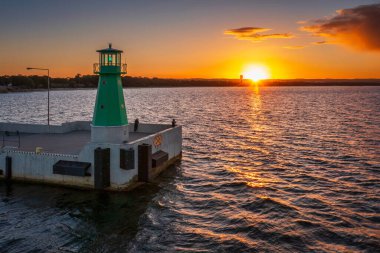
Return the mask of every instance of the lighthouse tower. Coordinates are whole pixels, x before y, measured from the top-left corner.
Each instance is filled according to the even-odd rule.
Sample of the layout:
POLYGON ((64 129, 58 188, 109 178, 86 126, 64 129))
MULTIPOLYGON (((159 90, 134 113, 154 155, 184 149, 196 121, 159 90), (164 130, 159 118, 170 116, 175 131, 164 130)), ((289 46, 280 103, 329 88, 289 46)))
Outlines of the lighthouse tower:
POLYGON ((112 44, 110 43, 108 48, 99 50, 96 51, 99 53, 99 63, 94 63, 94 73, 99 75, 98 88, 91 128, 91 141, 95 143, 124 143, 128 141, 128 122, 122 87, 121 74, 126 74, 126 64, 121 64, 121 55, 123 51, 112 48, 112 44))

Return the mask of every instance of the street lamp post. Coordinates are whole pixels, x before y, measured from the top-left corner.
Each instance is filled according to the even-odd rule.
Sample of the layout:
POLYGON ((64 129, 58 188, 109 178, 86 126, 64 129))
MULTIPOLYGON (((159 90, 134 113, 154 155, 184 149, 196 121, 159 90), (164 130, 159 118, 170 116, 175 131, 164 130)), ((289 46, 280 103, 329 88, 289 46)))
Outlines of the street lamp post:
POLYGON ((45 68, 40 68, 28 67, 25 69, 30 70, 42 70, 47 71, 47 76, 48 80, 47 78, 48 90, 48 117, 47 119, 48 123, 48 127, 50 127, 50 84, 49 69, 45 68))

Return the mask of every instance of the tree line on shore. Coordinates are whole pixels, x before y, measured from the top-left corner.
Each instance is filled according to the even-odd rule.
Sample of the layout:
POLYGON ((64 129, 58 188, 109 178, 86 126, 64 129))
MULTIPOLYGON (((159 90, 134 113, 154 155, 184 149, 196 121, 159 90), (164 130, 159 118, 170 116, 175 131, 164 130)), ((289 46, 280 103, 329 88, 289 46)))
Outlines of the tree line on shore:
MULTIPOLYGON (((226 79, 171 79, 153 78, 141 77, 121 76, 123 87, 172 87, 195 86, 229 86, 240 85, 240 80, 226 79)), ((32 75, 28 76, 20 75, 16 75, 12 76, 0 76, 0 86, 8 88, 11 90, 15 90, 19 89, 21 90, 36 89, 46 89, 47 85, 47 76, 42 76, 32 75)), ((57 88, 97 88, 99 75, 82 75, 78 74, 74 77, 61 78, 51 77, 50 80, 50 85, 52 89, 57 88)))
MULTIPOLYGON (((246 86, 254 84, 250 80, 230 79, 174 79, 154 78, 140 77, 122 76, 122 83, 123 87, 197 87, 208 86, 212 87, 241 86, 246 86)), ((380 79, 351 79, 347 80, 341 79, 294 79, 292 80, 265 80, 260 83, 267 86, 323 86, 327 85, 331 86, 335 85, 342 86, 361 86, 365 85, 376 86, 380 85, 380 79)), ((0 76, 0 92, 25 91, 31 90, 46 89, 47 87, 47 76, 28 75, 30 76, 18 75, 9 76, 0 76)), ((56 77, 50 78, 51 89, 97 88, 99 75, 83 75, 77 74, 76 76, 64 78, 56 77)))

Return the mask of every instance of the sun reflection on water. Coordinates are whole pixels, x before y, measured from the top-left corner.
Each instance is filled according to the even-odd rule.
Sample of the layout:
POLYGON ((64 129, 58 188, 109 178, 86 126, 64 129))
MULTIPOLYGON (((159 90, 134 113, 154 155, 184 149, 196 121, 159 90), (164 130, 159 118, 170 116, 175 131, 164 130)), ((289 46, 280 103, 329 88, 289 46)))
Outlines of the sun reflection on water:
POLYGON ((241 168, 226 166, 225 168, 230 172, 231 172, 241 177, 245 181, 246 185, 251 187, 254 188, 260 188, 265 187, 266 183, 267 182, 264 182, 257 172, 252 171, 248 169, 249 170, 243 170, 245 169, 241 168))
POLYGON ((248 90, 249 93, 250 111, 249 117, 247 119, 249 124, 254 132, 263 130, 263 126, 260 124, 261 120, 257 120, 262 116, 262 100, 259 85, 255 84, 257 85, 250 86, 248 90))

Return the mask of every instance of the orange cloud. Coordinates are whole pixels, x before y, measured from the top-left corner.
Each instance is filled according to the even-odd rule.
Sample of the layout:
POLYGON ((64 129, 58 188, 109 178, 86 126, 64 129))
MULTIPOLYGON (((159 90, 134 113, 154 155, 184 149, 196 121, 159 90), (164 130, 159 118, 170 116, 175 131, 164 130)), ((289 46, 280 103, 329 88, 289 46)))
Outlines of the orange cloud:
POLYGON ((293 36, 292 34, 288 33, 265 34, 260 34, 263 32, 269 31, 273 29, 264 28, 252 27, 240 27, 242 28, 231 29, 224 31, 224 34, 231 35, 240 40, 248 40, 256 42, 262 41, 268 39, 277 39, 292 38, 293 36))
POLYGON ((347 45, 355 49, 373 51, 380 51, 380 4, 374 4, 370 5, 362 5, 354 8, 338 10, 336 15, 334 17, 321 19, 308 22, 311 24, 303 27, 301 29, 312 33, 317 36, 324 37, 328 40, 325 42, 320 42, 315 44, 335 43, 347 45))

